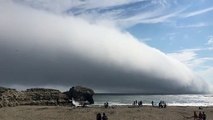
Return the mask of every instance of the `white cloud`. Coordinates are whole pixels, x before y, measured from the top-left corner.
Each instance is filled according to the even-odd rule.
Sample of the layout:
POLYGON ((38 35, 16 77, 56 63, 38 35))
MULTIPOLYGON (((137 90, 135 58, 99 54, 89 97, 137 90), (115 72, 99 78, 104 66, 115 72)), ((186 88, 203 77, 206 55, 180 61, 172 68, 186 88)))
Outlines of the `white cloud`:
POLYGON ((131 25, 132 24, 145 23, 151 24, 158 23, 166 22, 170 21, 171 18, 175 17, 180 13, 183 11, 184 11, 184 9, 171 13, 165 15, 163 14, 162 16, 162 11, 158 9, 156 9, 156 11, 151 12, 143 13, 140 15, 137 14, 137 15, 124 19, 118 20, 120 22, 127 23, 131 25))
MULTIPOLYGON (((180 61, 186 65, 190 68, 194 70, 195 70, 196 73, 200 76, 207 81, 210 86, 213 86, 213 82, 212 75, 213 73, 212 68, 213 70, 212 66, 207 63, 208 62, 209 62, 213 61, 213 57, 199 57, 199 53, 197 52, 207 51, 212 50, 209 48, 199 48, 195 49, 188 49, 182 50, 178 52, 166 54, 180 61)), ((212 87, 211 88, 213 91, 212 87)))
MULTIPOLYGON (((199 71, 197 73, 204 78, 210 83, 208 84, 212 84, 213 86, 213 67, 209 67, 209 68, 199 71)), ((212 87, 212 89, 213 89, 213 88, 212 87)), ((212 90, 211 89, 211 91, 212 91, 212 90)))
POLYGON ((209 51, 209 48, 198 48, 194 49, 187 49, 181 50, 177 52, 171 53, 166 54, 169 55, 169 56, 174 58, 180 61, 189 67, 189 68, 194 69, 200 68, 201 67, 206 65, 202 65, 205 63, 209 61, 213 60, 213 58, 209 57, 199 57, 198 54, 199 56, 198 52, 205 51, 209 51))
POLYGON ((181 51, 183 52, 176 53, 172 53, 168 54, 168 55, 177 59, 184 63, 189 63, 187 62, 192 60, 196 57, 196 53, 192 51, 181 51))
POLYGON ((152 38, 141 38, 140 41, 142 41, 146 43, 147 42, 148 42, 152 40, 152 38))
POLYGON ((132 3, 140 1, 145 1, 143 0, 118 0, 114 1, 104 0, 101 1, 97 0, 86 0, 85 2, 84 0, 83 6, 84 4, 84 8, 88 9, 101 8, 111 7, 121 5, 132 3))
POLYGON ((52 12, 57 13, 61 13, 67 10, 68 9, 73 8, 71 7, 76 7, 81 5, 84 4, 84 1, 78 0, 62 0, 64 1, 60 0, 35 0, 37 1, 33 0, 11 0, 19 4, 21 4, 33 7, 37 9, 42 9, 52 12))
POLYGON ((213 67, 211 67, 203 71, 201 71, 199 72, 201 76, 205 77, 205 78, 209 79, 210 82, 211 80, 213 84, 213 67))
POLYGON ((166 54, 182 62, 189 67, 193 69, 194 68, 202 63, 203 61, 198 60, 197 57, 197 53, 195 51, 197 50, 190 50, 186 49, 188 50, 183 50, 179 52, 166 54))
POLYGON ((197 24, 193 24, 183 25, 179 25, 175 27, 182 28, 196 28, 208 26, 208 24, 204 23, 198 23, 197 24))
POLYGON ((213 47, 213 36, 209 36, 208 39, 207 45, 212 45, 213 47))
POLYGON ((117 26, 125 28, 141 23, 148 24, 160 23, 163 22, 167 22, 174 17, 176 17, 185 10, 185 8, 177 9, 170 11, 168 11, 168 7, 169 9, 171 3, 166 0, 152 0, 148 1, 144 0, 119 0, 113 1, 105 0, 99 1, 101 0, 86 0, 82 1, 78 0, 55 0, 54 2, 51 0, 44 0, 46 1, 40 0, 35 1, 33 0, 17 0, 19 1, 17 3, 29 5, 35 7, 33 8, 43 9, 57 13, 63 13, 67 14, 75 15, 84 19, 86 19, 93 23, 97 21, 109 21, 113 20, 117 26), (140 4, 140 6, 136 7, 130 6, 133 5, 140 4))
POLYGON ((183 17, 190 17, 200 15, 208 12, 213 11, 213 7, 209 7, 211 8, 202 9, 202 10, 195 11, 188 13, 184 14, 183 17))
POLYGON ((109 91, 129 92, 129 90, 134 90, 130 92, 153 92, 176 93, 196 93, 208 91, 208 85, 193 73, 190 69, 180 62, 170 57, 158 50, 140 42, 140 41, 127 32, 121 31, 117 28, 112 26, 107 26, 95 23, 91 23, 84 19, 72 16, 61 16, 19 5, 14 3, 2 2, 0 5, 0 59, 1 66, 0 71, 0 83, 3 85, 25 85, 34 86, 59 85, 64 86, 76 84, 80 84, 90 86, 94 88, 109 91), (205 90, 203 86, 207 86, 205 90))
POLYGON ((53 0, 55 1, 49 0, 16 0, 12 0, 18 3, 29 5, 35 8, 43 9, 53 11, 57 13, 61 13, 72 8, 78 8, 82 10, 83 11, 90 9, 101 9, 115 6, 128 4, 140 1, 145 1, 143 0, 119 0, 113 1, 105 0, 99 1, 101 0, 53 0))

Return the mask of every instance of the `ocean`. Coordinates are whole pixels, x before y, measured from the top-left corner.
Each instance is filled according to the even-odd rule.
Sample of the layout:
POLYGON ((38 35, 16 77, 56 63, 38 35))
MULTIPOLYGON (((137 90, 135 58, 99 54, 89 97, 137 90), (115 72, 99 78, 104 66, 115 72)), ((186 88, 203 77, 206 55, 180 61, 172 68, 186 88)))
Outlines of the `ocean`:
POLYGON ((158 104, 161 100, 166 102, 168 106, 213 106, 213 94, 193 94, 175 95, 129 95, 127 94, 123 95, 115 94, 117 95, 111 94, 100 95, 102 94, 98 95, 94 95, 95 106, 96 105, 102 105, 106 102, 108 102, 110 106, 111 105, 132 105, 133 101, 137 100, 138 101, 143 101, 143 105, 151 105, 151 101, 154 101, 155 105, 159 105, 158 104))

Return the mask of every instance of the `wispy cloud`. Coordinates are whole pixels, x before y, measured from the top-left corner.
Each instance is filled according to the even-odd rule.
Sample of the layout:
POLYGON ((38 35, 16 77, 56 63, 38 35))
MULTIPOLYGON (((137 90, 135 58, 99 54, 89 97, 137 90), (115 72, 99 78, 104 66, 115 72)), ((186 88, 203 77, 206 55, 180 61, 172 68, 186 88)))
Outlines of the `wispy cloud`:
POLYGON ((203 62, 204 61, 197 60, 197 53, 195 51, 197 50, 190 50, 186 49, 188 50, 182 50, 178 52, 166 54, 169 55, 171 57, 172 57, 180 61, 185 64, 191 68, 195 68, 195 67, 203 62))
POLYGON ((143 0, 119 0, 113 1, 105 0, 99 1, 101 0, 53 0, 55 1, 49 0, 16 0, 12 0, 17 3, 22 4, 28 5, 34 8, 46 10, 49 10, 53 12, 60 13, 61 13, 73 8, 74 11, 78 11, 80 13, 86 12, 89 10, 97 10, 110 8, 112 7, 126 5, 142 1, 145 1, 143 0))
POLYGON ((170 2, 166 0, 148 0, 150 1, 144 0, 119 0, 115 1, 103 0, 102 1, 96 0, 83 0, 85 1, 77 0, 57 0, 53 2, 50 0, 44 0, 46 1, 40 0, 35 1, 33 0, 13 0, 20 4, 24 4, 35 8, 42 9, 55 12, 56 13, 68 14, 80 17, 86 19, 87 19, 92 22, 104 20, 102 21, 112 21, 119 26, 126 27, 130 27, 136 24, 142 23, 147 24, 152 24, 171 21, 169 20, 174 17, 175 17, 185 9, 183 8, 171 10, 171 4, 174 2, 170 2))
POLYGON ((209 36, 208 39, 207 45, 212 45, 213 47, 213 36, 209 36))
MULTIPOLYGON (((194 16, 206 13, 212 11, 213 7, 208 8, 192 12, 185 13, 190 6, 178 6, 182 4, 175 0, 174 1, 164 0, 119 0, 113 1, 105 0, 99 1, 101 0, 54 0, 54 2, 51 0, 13 0, 15 2, 33 7, 33 8, 42 9, 56 13, 64 14, 68 14, 80 17, 84 19, 87 19, 92 22, 101 21, 113 21, 117 25, 123 27, 130 27, 140 23, 147 24, 152 24, 165 22, 176 21, 177 18, 194 16)), ((188 28, 203 27, 207 25, 204 23, 200 23, 196 24, 181 26, 177 27, 184 28, 188 28)))
POLYGON ((194 28, 205 27, 209 25, 205 23, 196 23, 198 24, 194 24, 180 25, 176 25, 177 28, 194 28))
MULTIPOLYGON (((122 19, 119 21, 123 21, 127 23, 136 23, 134 24, 143 23, 150 23, 148 24, 156 23, 167 22, 171 20, 169 19, 177 16, 177 15, 183 11, 185 10, 183 9, 172 13, 170 13, 165 15, 161 15, 163 11, 162 11, 158 13, 157 12, 153 14, 154 13, 149 13, 133 16, 131 17, 126 19, 122 19), (148 14, 147 15, 147 16, 144 15, 148 14)), ((158 11, 157 9, 156 11, 158 11)))
MULTIPOLYGON (((212 75, 213 71, 213 67, 212 66, 208 66, 206 69, 198 71, 197 74, 198 72, 199 76, 201 76, 207 80, 208 80, 210 84, 213 84, 213 73, 212 75)), ((212 90, 210 91, 213 91, 213 88, 211 88, 212 90)))
POLYGON ((213 11, 213 7, 209 7, 211 8, 208 8, 200 10, 187 13, 184 14, 183 17, 190 17, 200 15, 208 12, 213 11))
POLYGON ((141 40, 145 42, 151 41, 153 39, 151 38, 142 38, 141 40))
POLYGON ((199 57, 199 52, 205 51, 209 51, 210 50, 207 46, 207 48, 199 48, 189 49, 185 49, 172 53, 170 53, 166 54, 180 61, 192 69, 196 69, 201 67, 206 65, 204 65, 204 64, 209 61, 212 61, 213 59, 213 57, 199 57))
MULTIPOLYGON (((213 67, 207 63, 211 62, 212 64, 213 60, 213 57, 203 57, 199 56, 200 54, 200 52, 209 51, 213 50, 212 49, 208 47, 206 48, 202 48, 188 49, 184 49, 177 52, 166 54, 180 61, 186 65, 190 68, 194 70, 197 74, 207 81, 212 87, 213 85, 213 78, 212 80, 213 67)), ((213 88, 212 89, 213 91, 213 88)))

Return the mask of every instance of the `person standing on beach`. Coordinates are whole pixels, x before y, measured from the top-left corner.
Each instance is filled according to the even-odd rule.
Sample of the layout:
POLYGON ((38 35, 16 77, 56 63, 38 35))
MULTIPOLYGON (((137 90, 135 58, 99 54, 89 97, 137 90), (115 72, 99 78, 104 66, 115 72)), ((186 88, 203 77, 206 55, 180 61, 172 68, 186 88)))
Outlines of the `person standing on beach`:
POLYGON ((143 106, 142 105, 142 101, 139 101, 138 104, 139 107, 143 106))
POLYGON ((108 117, 104 114, 106 113, 103 113, 102 120, 108 120, 108 117))
POLYGON ((199 117, 198 116, 196 112, 195 110, 194 113, 194 120, 195 120, 199 117))
POLYGON ((101 120, 101 114, 99 112, 96 116, 96 120, 101 120))
POLYGON ((109 107, 109 103, 107 101, 105 104, 104 102, 104 107, 107 108, 109 107))
POLYGON ((199 112, 199 120, 202 120, 203 116, 201 112, 199 112))
POLYGON ((206 114, 203 112, 202 116, 203 120, 206 120, 206 114))
POLYGON ((152 100, 151 105, 152 103, 152 107, 154 107, 154 102, 152 100))

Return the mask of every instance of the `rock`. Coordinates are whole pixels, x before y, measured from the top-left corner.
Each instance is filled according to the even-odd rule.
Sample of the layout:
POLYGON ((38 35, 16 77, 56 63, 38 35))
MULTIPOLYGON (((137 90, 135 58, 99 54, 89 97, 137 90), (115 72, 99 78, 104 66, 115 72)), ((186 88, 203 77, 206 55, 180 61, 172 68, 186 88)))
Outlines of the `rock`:
POLYGON ((3 87, 0 87, 0 94, 4 93, 5 91, 14 90, 16 89, 7 88, 3 87))
POLYGON ((62 105, 69 104, 69 99, 66 95, 62 93, 58 90, 54 89, 35 88, 30 88, 32 89, 28 89, 25 91, 24 92, 27 97, 27 99, 24 104, 27 105, 25 104, 32 105, 62 105))
POLYGON ((0 107, 15 106, 19 105, 18 100, 21 93, 17 91, 14 89, 7 88, 1 87, 0 88, 0 107))
POLYGON ((94 95, 94 91, 92 89, 80 86, 78 86, 74 87, 70 88, 70 89, 69 91, 64 93, 65 94, 70 98, 68 99, 72 99, 72 98, 76 101, 88 101, 90 105, 91 104, 94 104, 93 95, 94 95))
POLYGON ((91 89, 79 86, 75 86, 77 87, 73 87, 67 92, 65 92, 63 93, 58 90, 54 89, 36 88, 26 89, 28 90, 22 91, 18 91, 14 89, 8 88, 0 87, 0 107, 10 107, 20 105, 48 105, 46 106, 53 105, 72 105, 72 101, 71 103, 72 98, 77 101, 88 101, 90 105, 91 104, 95 103, 92 97, 94 95, 94 91, 91 89))
POLYGON ((58 90, 52 89, 36 88, 28 89, 25 91, 18 91, 14 89, 0 87, 0 107, 10 107, 20 105, 71 105, 71 103, 67 95, 64 94, 58 90))

